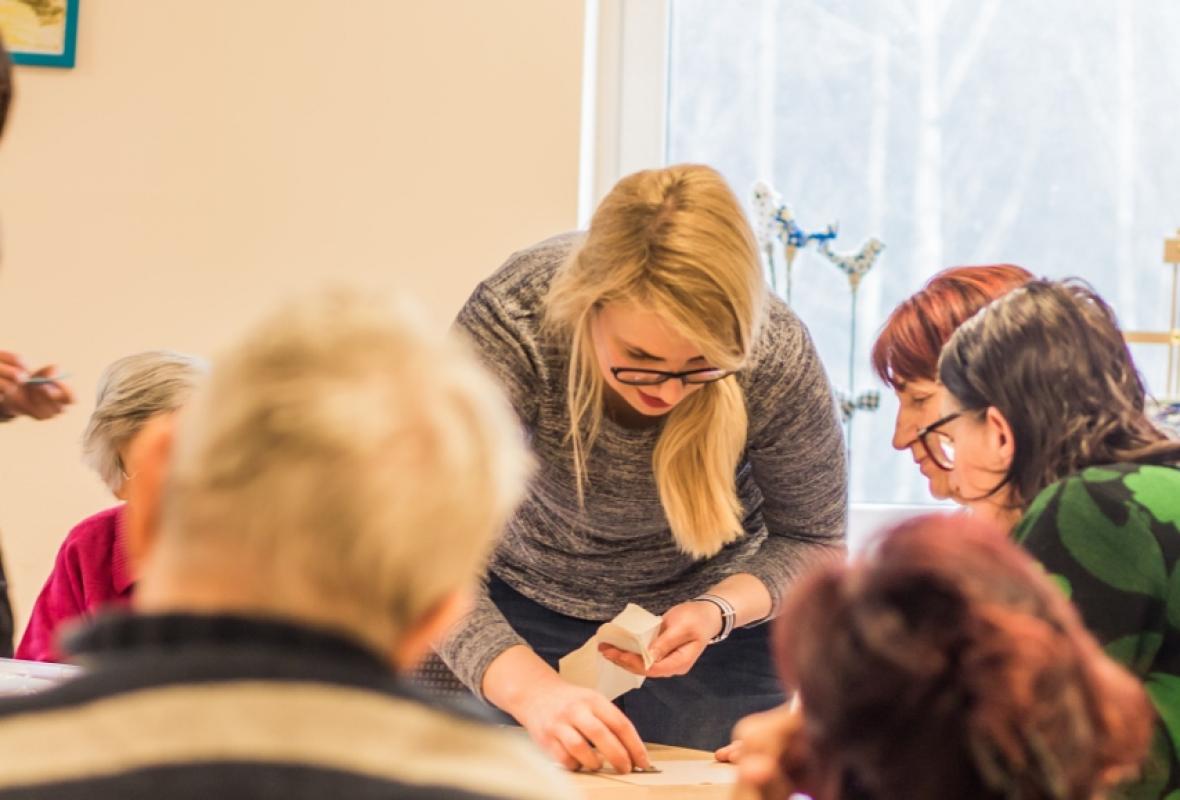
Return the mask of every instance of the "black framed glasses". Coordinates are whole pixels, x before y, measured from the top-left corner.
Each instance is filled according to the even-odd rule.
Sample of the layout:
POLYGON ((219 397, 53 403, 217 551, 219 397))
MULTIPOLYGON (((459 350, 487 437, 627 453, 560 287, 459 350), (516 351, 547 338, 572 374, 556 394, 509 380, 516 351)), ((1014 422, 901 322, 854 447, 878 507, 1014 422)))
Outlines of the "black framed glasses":
POLYGON ((610 372, 619 383, 635 386, 652 386, 662 384, 669 380, 678 379, 685 385, 695 385, 716 382, 734 374, 734 371, 708 367, 683 371, 669 371, 624 367, 611 367, 610 372))
POLYGON ((953 470, 955 454, 954 444, 947 434, 941 430, 942 426, 960 417, 963 412, 958 411, 947 415, 920 429, 913 441, 919 441, 936 466, 945 471, 953 470))

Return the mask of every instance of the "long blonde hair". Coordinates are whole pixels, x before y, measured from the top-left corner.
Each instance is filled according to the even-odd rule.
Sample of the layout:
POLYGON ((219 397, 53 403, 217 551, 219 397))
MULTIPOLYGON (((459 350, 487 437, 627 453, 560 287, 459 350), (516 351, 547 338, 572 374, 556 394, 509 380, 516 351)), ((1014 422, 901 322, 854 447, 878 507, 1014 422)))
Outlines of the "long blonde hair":
MULTIPOLYGON (((604 384, 590 331, 597 311, 608 302, 631 301, 655 312, 682 336, 696 344, 712 366, 733 371, 745 366, 760 328, 766 296, 756 242, 738 200, 718 172, 702 165, 678 165, 633 174, 620 180, 597 208, 585 240, 556 274, 546 300, 546 323, 566 338, 571 351, 567 390, 571 443, 579 497, 584 498, 587 458, 602 424, 604 384)), ((653 455, 653 470, 664 512, 680 549, 695 558, 711 557, 742 534, 742 509, 735 486, 735 471, 746 444, 747 420, 743 393, 735 377, 703 386, 669 412, 653 455)))

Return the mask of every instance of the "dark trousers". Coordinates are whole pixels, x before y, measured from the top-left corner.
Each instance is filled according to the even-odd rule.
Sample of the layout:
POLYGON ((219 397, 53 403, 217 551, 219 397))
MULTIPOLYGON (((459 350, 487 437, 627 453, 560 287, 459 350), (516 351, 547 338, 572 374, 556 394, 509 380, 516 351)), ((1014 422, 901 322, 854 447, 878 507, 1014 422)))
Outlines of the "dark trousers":
MULTIPOLYGON (((785 699, 770 653, 768 625, 737 629, 725 641, 707 647, 689 673, 680 677, 647 679, 641 688, 627 693, 615 701, 633 723, 644 741, 709 750, 729 743, 733 726, 744 716, 780 705, 785 699)), ((542 659, 556 669, 560 658, 584 644, 595 633, 602 622, 581 620, 556 613, 525 597, 493 575, 489 581, 489 595, 514 628, 542 659)))

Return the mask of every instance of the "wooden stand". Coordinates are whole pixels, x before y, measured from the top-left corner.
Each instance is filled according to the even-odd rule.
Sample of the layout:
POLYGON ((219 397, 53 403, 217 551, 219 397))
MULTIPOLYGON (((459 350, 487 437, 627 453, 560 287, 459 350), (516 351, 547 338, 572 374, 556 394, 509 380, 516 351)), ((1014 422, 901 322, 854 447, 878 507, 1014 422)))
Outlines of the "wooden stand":
POLYGON ((1125 337, 1129 343, 1142 344, 1161 344, 1168 347, 1167 370, 1161 397, 1170 401, 1180 400, 1180 315, 1180 246, 1180 229, 1176 237, 1164 239, 1164 262, 1172 267, 1171 308, 1169 318, 1169 329, 1164 331, 1144 331, 1126 332, 1125 337))

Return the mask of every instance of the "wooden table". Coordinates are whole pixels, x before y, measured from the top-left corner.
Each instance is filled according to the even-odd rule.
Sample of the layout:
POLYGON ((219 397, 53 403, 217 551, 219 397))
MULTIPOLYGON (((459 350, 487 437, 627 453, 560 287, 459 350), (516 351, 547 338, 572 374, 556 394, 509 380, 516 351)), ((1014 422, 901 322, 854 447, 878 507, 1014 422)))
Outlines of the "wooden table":
POLYGON ((624 782, 622 777, 610 772, 594 773, 572 773, 572 779, 586 800, 662 800, 674 798, 685 800, 727 800, 733 796, 733 766, 716 763, 712 753, 684 748, 648 744, 648 752, 652 762, 683 762, 692 773, 691 782, 668 784, 668 778, 677 774, 671 767, 662 775, 636 775, 633 779, 635 783, 624 782), (713 780, 721 783, 701 784, 700 780, 713 780), (644 784, 647 779, 651 785, 644 784))

